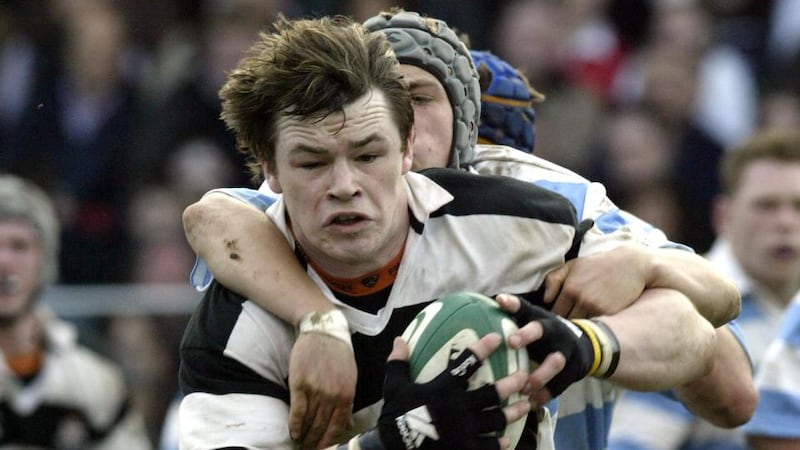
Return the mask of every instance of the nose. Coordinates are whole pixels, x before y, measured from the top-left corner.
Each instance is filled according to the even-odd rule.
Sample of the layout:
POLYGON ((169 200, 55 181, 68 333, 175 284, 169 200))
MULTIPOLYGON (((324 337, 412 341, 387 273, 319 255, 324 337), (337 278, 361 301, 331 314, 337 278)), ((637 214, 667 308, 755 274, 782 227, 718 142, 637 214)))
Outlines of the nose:
POLYGON ((332 165, 332 169, 330 173, 330 179, 328 192, 328 196, 333 199, 342 200, 348 200, 360 194, 360 190, 357 181, 357 176, 355 168, 347 161, 337 161, 332 165))
POLYGON ((783 227, 789 229, 796 229, 800 228, 800 202, 789 202, 780 205, 776 215, 776 222, 778 223, 783 227))

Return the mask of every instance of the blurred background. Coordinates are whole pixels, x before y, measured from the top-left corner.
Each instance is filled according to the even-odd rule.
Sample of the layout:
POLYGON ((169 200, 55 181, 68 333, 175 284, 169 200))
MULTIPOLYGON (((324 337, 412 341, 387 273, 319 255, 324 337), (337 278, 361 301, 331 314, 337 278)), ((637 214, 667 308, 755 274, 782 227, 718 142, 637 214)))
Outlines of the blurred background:
POLYGON ((166 410, 177 389, 177 346, 189 315, 200 296, 187 283, 194 258, 183 236, 180 216, 184 207, 215 186, 250 186, 242 161, 221 121, 216 93, 224 78, 261 29, 281 12, 290 17, 346 14, 362 20, 390 6, 403 6, 443 20, 469 36, 473 49, 489 49, 521 69, 547 100, 537 106, 537 154, 605 184, 616 203, 663 229, 674 239, 705 253, 712 241, 711 203, 718 191, 717 163, 720 156, 759 129, 774 127, 800 128, 800 0, 439 0, 396 2, 372 0, 3 0, 0 4, 0 170, 29 177, 55 197, 63 225, 60 283, 44 297, 60 314, 78 324, 88 341, 120 362, 128 372, 156 443, 166 410))

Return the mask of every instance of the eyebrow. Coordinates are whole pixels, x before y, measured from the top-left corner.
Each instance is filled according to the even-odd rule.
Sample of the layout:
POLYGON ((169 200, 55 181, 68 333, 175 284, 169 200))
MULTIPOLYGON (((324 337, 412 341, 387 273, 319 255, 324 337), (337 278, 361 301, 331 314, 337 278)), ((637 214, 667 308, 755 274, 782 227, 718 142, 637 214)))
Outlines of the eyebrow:
MULTIPOLYGON (((316 154, 323 154, 328 152, 327 149, 310 145, 303 144, 299 144, 290 150, 289 154, 301 152, 316 154)), ((351 142, 349 146, 351 148, 362 148, 373 142, 384 140, 383 136, 377 133, 372 133, 363 139, 351 142)))
POLYGON ((409 90, 416 88, 425 87, 436 86, 437 81, 426 79, 418 79, 414 78, 414 79, 407 80, 408 84, 409 90))
POLYGON ((357 148, 362 148, 375 141, 379 141, 384 140, 382 136, 376 133, 373 133, 365 138, 358 141, 353 142, 350 147, 357 148))

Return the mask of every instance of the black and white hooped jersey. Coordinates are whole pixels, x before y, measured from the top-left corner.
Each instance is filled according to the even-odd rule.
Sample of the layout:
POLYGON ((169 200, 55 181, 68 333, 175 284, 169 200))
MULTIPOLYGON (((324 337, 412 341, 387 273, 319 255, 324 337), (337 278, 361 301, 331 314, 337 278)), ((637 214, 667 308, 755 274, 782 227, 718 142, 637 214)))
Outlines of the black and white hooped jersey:
POLYGON ((74 327, 42 311, 40 315, 46 331, 47 350, 38 373, 28 379, 21 379, 12 373, 0 354, 0 449, 32 449, 147 450, 152 447, 145 430, 143 418, 132 406, 129 387, 121 368, 111 361, 78 344, 74 327))
MULTIPOLYGON (((416 313, 430 302, 454 291, 473 291, 491 295, 502 293, 530 293, 538 290, 546 274, 580 251, 584 254, 607 248, 612 237, 591 229, 580 239, 574 209, 565 198, 529 183, 503 177, 483 176, 445 169, 433 169, 406 175, 411 222, 403 256, 393 285, 373 298, 381 307, 365 311, 338 299, 309 265, 307 271, 327 296, 340 306, 350 325, 359 376, 354 407, 355 434, 375 425, 380 408, 384 366, 394 337, 400 335, 416 313)), ((224 447, 265 448, 292 448, 288 432, 288 360, 296 335, 295 329, 259 307, 215 282, 205 295, 189 323, 181 347, 180 383, 184 396, 180 413, 182 449, 206 449, 224 447)), ((266 211, 292 244, 286 221, 284 203, 280 198, 266 211)))

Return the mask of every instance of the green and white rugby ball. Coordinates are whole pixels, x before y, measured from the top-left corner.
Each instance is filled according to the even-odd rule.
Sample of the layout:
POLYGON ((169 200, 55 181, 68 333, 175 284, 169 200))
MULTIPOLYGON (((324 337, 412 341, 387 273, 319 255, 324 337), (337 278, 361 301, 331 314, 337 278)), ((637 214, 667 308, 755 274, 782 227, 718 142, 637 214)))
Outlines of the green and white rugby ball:
MULTIPOLYGON (((503 338, 501 346, 490 356, 469 380, 469 390, 475 389, 488 383, 492 383, 518 370, 529 372, 530 364, 526 349, 514 350, 506 345, 506 337, 517 328, 512 318, 492 299, 484 295, 467 292, 461 292, 443 297, 425 307, 408 326, 403 334, 403 338, 410 347, 410 367, 412 379, 419 383, 430 381, 447 367, 451 359, 455 359, 460 353, 482 337, 492 332, 498 332, 503 338)), ((508 425, 503 434, 511 439, 511 448, 515 448, 525 426, 525 418, 508 425)), ((512 403, 520 399, 519 394, 513 394, 505 403, 512 403)))

